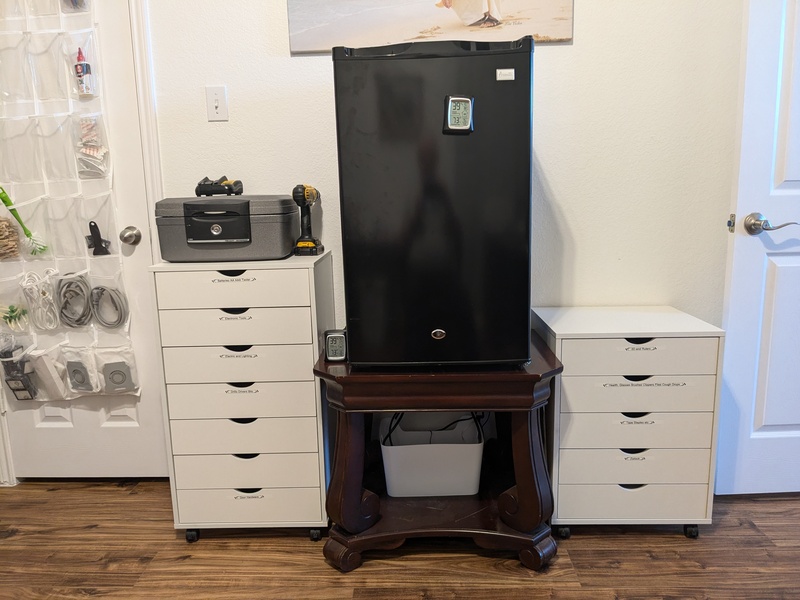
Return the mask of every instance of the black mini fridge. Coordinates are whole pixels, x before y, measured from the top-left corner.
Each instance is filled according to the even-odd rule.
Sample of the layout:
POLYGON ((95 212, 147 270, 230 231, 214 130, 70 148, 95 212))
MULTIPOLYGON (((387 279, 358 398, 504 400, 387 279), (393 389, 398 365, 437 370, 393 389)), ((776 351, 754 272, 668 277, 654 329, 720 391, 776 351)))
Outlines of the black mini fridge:
POLYGON ((339 47, 333 49, 348 360, 357 367, 515 366, 530 360, 530 304, 533 40, 528 37, 512 42, 431 41, 359 49, 339 47))

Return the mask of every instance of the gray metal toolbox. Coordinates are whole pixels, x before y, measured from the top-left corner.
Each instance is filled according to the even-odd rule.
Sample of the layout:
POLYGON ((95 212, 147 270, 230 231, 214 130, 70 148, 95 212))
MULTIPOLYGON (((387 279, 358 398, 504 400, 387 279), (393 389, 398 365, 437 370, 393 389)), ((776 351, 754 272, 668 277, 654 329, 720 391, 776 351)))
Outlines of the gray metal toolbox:
POLYGON ((285 258, 292 254, 295 242, 300 232, 298 208, 290 196, 274 195, 240 195, 232 196, 201 198, 167 198, 156 202, 156 221, 162 259, 169 262, 193 262, 271 260, 285 258))

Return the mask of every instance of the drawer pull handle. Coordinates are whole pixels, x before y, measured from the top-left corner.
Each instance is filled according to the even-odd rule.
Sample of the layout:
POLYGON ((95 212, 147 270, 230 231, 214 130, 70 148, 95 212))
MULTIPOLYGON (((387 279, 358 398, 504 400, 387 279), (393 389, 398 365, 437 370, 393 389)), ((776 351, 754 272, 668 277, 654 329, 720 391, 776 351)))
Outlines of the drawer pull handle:
POLYGON ((255 382, 227 382, 227 385, 232 387, 239 388, 246 388, 254 385, 255 382))
POLYGON ((245 494, 254 494, 259 492, 264 488, 235 488, 235 491, 245 494))
POLYGON ((642 418, 650 414, 649 412, 622 412, 621 414, 628 418, 634 419, 641 418, 642 418))
POLYGON ((623 378, 629 381, 634 382, 639 382, 644 381, 652 377, 653 376, 641 375, 624 375, 623 378))
POLYGON ((252 345, 225 345, 224 348, 233 352, 244 352, 252 348, 254 346, 252 345))
POLYGON ((641 345, 646 344, 656 339, 651 337, 650 338, 644 337, 633 337, 631 338, 625 338, 628 343, 636 345, 641 345))
POLYGON ((621 488, 629 490, 633 490, 642 488, 646 486, 646 484, 618 484, 621 488))
POLYGON ((241 276, 244 272, 245 274, 246 270, 218 270, 217 272, 224 276, 229 277, 236 277, 241 276))
POLYGON ((626 454, 632 455, 639 454, 646 452, 649 449, 643 448, 621 448, 620 451, 626 454))
POLYGON ((234 418, 228 419, 231 421, 238 424, 250 424, 256 421, 258 419, 255 417, 251 418, 234 418))
POLYGON ((249 460, 257 457, 260 455, 257 453, 249 453, 247 454, 234 454, 233 456, 237 458, 245 460, 249 460))
POLYGON ((239 315, 244 313, 248 311, 250 309, 248 308, 221 308, 220 310, 228 314, 235 315, 239 315))

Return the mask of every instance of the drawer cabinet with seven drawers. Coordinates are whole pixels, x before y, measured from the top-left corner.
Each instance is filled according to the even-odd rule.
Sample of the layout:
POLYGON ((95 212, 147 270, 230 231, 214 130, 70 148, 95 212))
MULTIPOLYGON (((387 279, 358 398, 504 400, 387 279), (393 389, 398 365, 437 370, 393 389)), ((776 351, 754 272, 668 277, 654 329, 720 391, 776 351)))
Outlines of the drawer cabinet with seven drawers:
POLYGON ((570 537, 570 524, 683 524, 687 537, 697 537, 699 524, 711 524, 723 331, 672 307, 546 307, 533 309, 532 325, 565 366, 547 414, 551 473, 555 504, 552 522, 561 537, 570 537))
POLYGON ((170 471, 175 528, 186 529, 186 541, 197 541, 201 528, 286 527, 309 527, 313 539, 328 525, 325 509, 327 422, 318 382, 311 371, 322 347, 322 333, 334 325, 332 259, 328 252, 318 257, 291 257, 285 260, 238 263, 157 264, 153 267, 162 351, 167 442, 171 458, 170 471))

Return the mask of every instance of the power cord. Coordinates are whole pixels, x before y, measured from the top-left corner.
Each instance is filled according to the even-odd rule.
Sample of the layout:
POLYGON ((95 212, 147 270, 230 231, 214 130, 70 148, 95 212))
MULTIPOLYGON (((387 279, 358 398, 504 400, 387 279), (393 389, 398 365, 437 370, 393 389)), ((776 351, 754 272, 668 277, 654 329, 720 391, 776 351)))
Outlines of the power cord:
POLYGON ((85 326, 90 322, 92 315, 92 310, 90 301, 91 289, 87 278, 81 274, 71 277, 67 273, 67 278, 60 280, 57 286, 57 296, 60 319, 66 326, 74 328, 85 326))
POLYGON ((95 319, 102 325, 110 329, 118 328, 126 322, 129 314, 128 304, 124 295, 118 289, 101 286, 96 286, 91 291, 91 311, 95 319), (101 304, 104 298, 108 298, 104 305, 110 305, 115 315, 114 319, 106 319, 103 315, 101 309, 101 304))
POLYGON ((38 330, 53 330, 59 326, 59 311, 56 305, 52 283, 50 281, 50 277, 58 272, 54 269, 47 268, 44 272, 44 277, 40 277, 36 272, 28 272, 20 283, 27 303, 31 322, 38 330))

